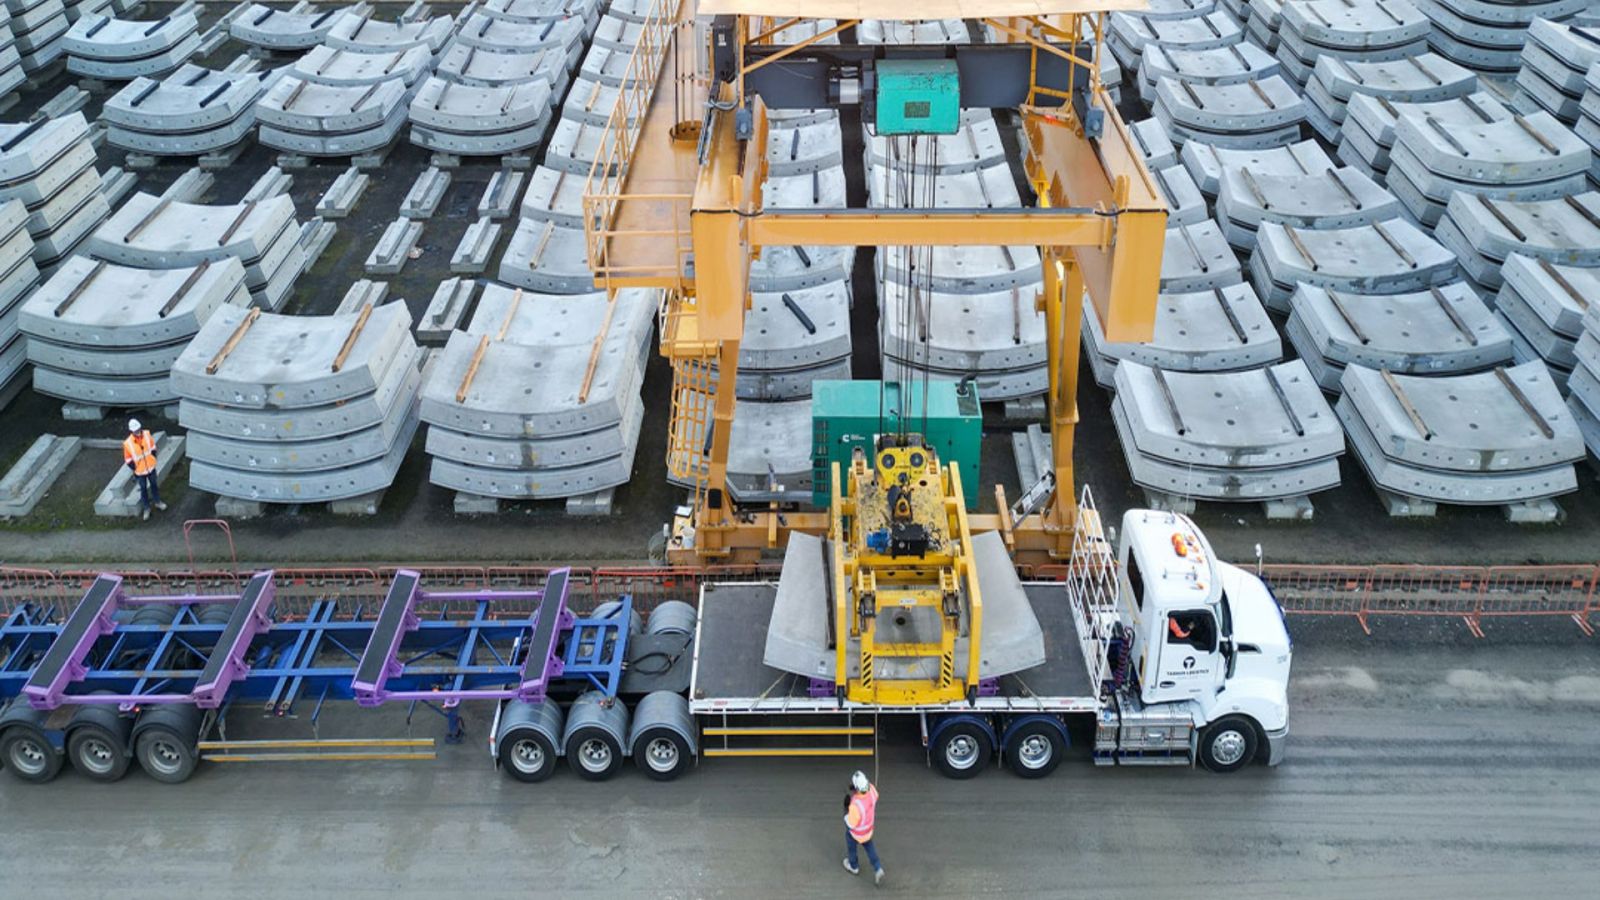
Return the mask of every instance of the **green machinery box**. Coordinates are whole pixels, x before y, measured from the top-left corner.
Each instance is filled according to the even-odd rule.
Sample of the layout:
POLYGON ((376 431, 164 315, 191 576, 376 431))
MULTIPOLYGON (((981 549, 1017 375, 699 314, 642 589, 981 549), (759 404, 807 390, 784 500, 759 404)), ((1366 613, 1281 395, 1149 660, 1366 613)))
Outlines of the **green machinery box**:
POLYGON ((960 88, 958 68, 954 60, 931 59, 927 60, 881 60, 876 63, 876 89, 874 123, 878 135, 925 134, 956 134, 960 124, 960 88))
POLYGON ((839 462, 841 470, 849 468, 856 447, 871 454, 878 433, 921 433, 943 463, 957 463, 968 510, 976 510, 979 493, 979 466, 982 432, 982 414, 975 386, 946 381, 916 382, 854 381, 814 381, 812 403, 813 433, 813 504, 826 509, 831 497, 831 465, 839 462), (923 390, 927 390, 926 425, 923 420, 923 390))

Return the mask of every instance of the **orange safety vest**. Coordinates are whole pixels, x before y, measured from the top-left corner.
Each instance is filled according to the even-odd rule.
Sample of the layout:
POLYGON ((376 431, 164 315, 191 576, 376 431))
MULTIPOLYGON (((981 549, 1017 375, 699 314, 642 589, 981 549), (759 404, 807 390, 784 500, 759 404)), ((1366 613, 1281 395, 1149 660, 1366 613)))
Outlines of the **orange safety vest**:
POLYGON ((871 785, 865 794, 854 794, 851 799, 850 811, 846 818, 846 823, 852 838, 859 843, 864 843, 873 839, 875 820, 875 808, 879 795, 877 788, 871 785))
POLYGON ((147 429, 136 434, 131 434, 123 441, 124 462, 133 464, 136 475, 148 475, 156 468, 155 443, 151 434, 147 429))

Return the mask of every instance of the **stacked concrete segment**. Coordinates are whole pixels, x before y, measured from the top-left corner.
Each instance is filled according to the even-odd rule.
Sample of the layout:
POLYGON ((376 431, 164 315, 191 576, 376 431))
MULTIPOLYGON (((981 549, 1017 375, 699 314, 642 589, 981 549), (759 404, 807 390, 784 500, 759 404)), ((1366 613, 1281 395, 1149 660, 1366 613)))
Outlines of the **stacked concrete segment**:
POLYGON ((240 146, 255 128, 255 103, 279 75, 274 69, 255 72, 218 71, 187 64, 162 80, 138 77, 106 102, 100 119, 107 124, 107 141, 114 146, 151 156, 196 156, 210 153, 218 154, 240 146))
POLYGON ((1144 50, 1150 46, 1195 50, 1215 49, 1242 42, 1244 35, 1238 24, 1225 12, 1212 8, 1203 13, 1198 11, 1210 4, 1203 4, 1194 8, 1153 15, 1134 12, 1115 12, 1111 13, 1106 42, 1122 69, 1138 71, 1144 50))
POLYGON ((216 312, 226 306, 244 307, 250 304, 243 266, 234 258, 171 269, 140 269, 76 256, 64 263, 21 307, 20 327, 28 339, 28 358, 34 366, 34 387, 41 393, 86 406, 128 408, 168 405, 177 399, 169 382, 169 372, 193 337, 216 312))
POLYGON ((1577 422, 1591 456, 1600 461, 1600 293, 1590 293, 1592 285, 1585 285, 1581 290, 1585 291, 1585 299, 1588 303, 1582 319, 1580 336, 1574 347, 1575 365, 1568 382, 1568 406, 1577 422))
POLYGON ((278 316, 231 305, 219 310, 192 340, 171 370, 172 391, 179 397, 179 421, 189 431, 190 485, 222 497, 261 503, 298 503, 347 500, 384 491, 392 482, 417 427, 422 354, 411 335, 411 318, 404 304, 397 303, 324 317, 278 316))
POLYGON ((1336 167, 1334 162, 1315 140, 1307 140, 1278 147, 1238 150, 1197 142, 1185 143, 1181 151, 1181 161, 1204 196, 1213 202, 1219 193, 1223 172, 1234 169, 1245 169, 1259 176, 1276 176, 1316 175, 1336 167))
POLYGON ((1406 374, 1429 375, 1472 372, 1510 363, 1513 355, 1512 335, 1475 292, 1460 281, 1426 289, 1392 294, 1356 294, 1310 285, 1298 285, 1290 301, 1291 310, 1284 332, 1325 393, 1338 394, 1345 367, 1357 365, 1406 374))
POLYGON ((1270 52, 1276 53, 1279 45, 1279 32, 1282 26, 1282 8, 1285 0, 1251 0, 1244 26, 1244 30, 1248 38, 1270 52))
POLYGON ((22 201, 28 209, 27 228, 33 242, 33 259, 42 272, 50 269, 71 253, 111 212, 103 192, 87 122, 81 113, 73 112, 64 116, 38 119, 27 123, 0 124, 0 201, 15 199, 22 201))
MULTIPOLYGON (((1583 99, 1580 106, 1580 115, 1574 127, 1575 132, 1596 154, 1600 154, 1600 63, 1589 69, 1585 76, 1583 99)), ((1600 185, 1600 155, 1596 155, 1591 163, 1589 178, 1591 185, 1600 185)))
POLYGON ((1195 141, 1238 149, 1258 149, 1285 145, 1300 140, 1302 123, 1306 120, 1306 105, 1289 81, 1277 74, 1261 80, 1229 84, 1200 84, 1168 78, 1158 80, 1152 113, 1178 141, 1195 141))
POLYGON ((553 108, 566 91, 583 49, 586 20, 575 16, 535 23, 497 17, 487 12, 476 12, 463 23, 442 60, 438 72, 424 83, 410 105, 411 142, 436 151, 460 155, 493 155, 525 151, 542 142, 555 118, 553 108))
POLYGON ((330 48, 323 46, 304 56, 292 69, 262 94, 256 106, 256 115, 261 124, 259 139, 263 145, 291 153, 314 157, 347 156, 375 151, 391 145, 404 125, 413 84, 432 59, 426 45, 383 49, 330 48))
POLYGON ((251 3, 229 23, 229 33, 234 39, 251 47, 273 52, 296 52, 308 50, 321 44, 335 24, 345 17, 361 17, 369 11, 366 3, 359 3, 345 7, 316 7, 308 3, 297 3, 295 7, 287 10, 251 3))
POLYGON ((1350 99, 1337 153, 1345 164, 1361 168, 1380 181, 1386 183, 1391 165, 1391 153, 1396 141, 1396 126, 1401 117, 1414 118, 1425 122, 1430 119, 1445 129, 1511 120, 1515 112, 1492 95, 1480 91, 1466 96, 1428 102, 1395 102, 1382 97, 1354 94, 1350 99))
POLYGON ((1478 77, 1475 73, 1434 54, 1427 53, 1390 61, 1362 61, 1327 56, 1317 59, 1311 78, 1305 86, 1308 121, 1321 137, 1330 143, 1339 142, 1351 97, 1365 95, 1395 102, 1411 103, 1436 101, 1465 96, 1478 89, 1478 77))
POLYGON ((19 327, 20 311, 23 299, 39 284, 39 273, 32 259, 32 243, 26 227, 27 212, 21 200, 12 199, 0 204, 0 409, 9 403, 26 384, 26 341, 19 327))
POLYGON ((10 27, 21 66, 26 73, 33 74, 49 68, 62 57, 64 38, 75 19, 69 16, 61 0, 6 0, 5 5, 10 17, 10 27))
MULTIPOLYGON (((599 5, 591 0, 516 0, 482 6, 480 12, 507 25, 530 29, 532 34, 556 33, 553 23, 570 18, 584 24, 586 33, 607 35, 590 46, 567 89, 568 51, 557 45, 531 51, 495 71, 492 78, 486 70, 472 75, 478 52, 464 45, 451 46, 440 66, 439 77, 490 85, 516 84, 543 70, 552 105, 565 99, 560 117, 547 140, 540 168, 533 174, 522 213, 502 255, 498 276, 500 281, 540 293, 586 293, 594 289, 594 276, 588 265, 581 216, 581 197, 586 179, 599 153, 608 118, 620 93, 649 6, 613 3, 603 18, 598 16, 599 5)), ((635 73, 635 77, 653 77, 655 73, 635 73)))
POLYGON ((1571 381, 1578 366, 1578 345, 1584 330, 1584 318, 1592 302, 1600 301, 1600 274, 1593 268, 1559 264, 1547 258, 1516 254, 1508 257, 1503 268, 1504 280, 1495 301, 1496 311, 1513 338, 1517 362, 1542 361, 1559 387, 1565 392, 1571 389, 1571 381))
POLYGON ((1410 0, 1433 24, 1428 40, 1432 50, 1459 64, 1480 72, 1510 75, 1516 73, 1521 63, 1521 51, 1527 41, 1530 24, 1536 19, 1562 20, 1589 7, 1589 0, 1524 0, 1514 3, 1491 0, 1410 0))
POLYGON ((1269 514, 1303 518, 1310 515, 1309 495, 1339 485, 1338 460, 1345 444, 1339 425, 1312 376, 1301 361, 1293 361, 1242 372, 1170 372, 1133 362, 1120 363, 1115 374, 1116 395, 1112 405, 1113 417, 1133 481, 1146 491, 1148 501, 1159 508, 1191 509, 1195 500, 1267 502, 1269 514))
POLYGON ((16 38, 12 31, 12 14, 8 7, 0 4, 0 109, 17 102, 13 93, 23 85, 27 78, 16 43, 16 38))
POLYGON ((1360 462, 1392 515, 1429 515, 1437 504, 1502 505, 1514 521, 1554 521, 1560 514, 1551 498, 1577 489, 1574 463, 1585 455, 1580 429, 1542 363, 1533 362, 1474 374, 1423 377, 1393 374, 1360 366, 1347 367, 1342 379, 1343 395, 1334 407, 1360 462))
POLYGON ((1437 224, 1453 194, 1463 192, 1510 200, 1535 200, 1561 197, 1583 191, 1592 160, 1589 146, 1547 112, 1540 111, 1491 122, 1467 122, 1446 126, 1435 117, 1405 114, 1397 120, 1387 184, 1414 217, 1430 227, 1437 224))
POLYGON ((1283 4, 1276 54, 1287 76, 1303 87, 1310 81, 1313 70, 1323 59, 1369 62, 1400 60, 1426 53, 1426 39, 1430 31, 1428 20, 1408 0, 1305 0, 1283 4))
POLYGON ((1493 297, 1503 283, 1501 269, 1511 255, 1517 253, 1567 265, 1600 266, 1600 193, 1591 192, 1546 200, 1497 200, 1492 197, 1463 193, 1454 194, 1434 233, 1440 242, 1457 255, 1470 282, 1486 298, 1493 297))
POLYGON ((1447 284, 1457 278, 1458 265, 1454 254, 1402 217, 1344 229, 1304 230, 1271 222, 1262 224, 1256 249, 1249 259, 1250 276, 1257 292, 1274 312, 1289 313, 1291 296, 1299 285, 1309 284, 1352 294, 1393 294, 1447 284))
POLYGON ((283 194, 255 202, 219 205, 187 203, 140 192, 134 195, 85 242, 85 253, 96 259, 139 268, 166 269, 236 258, 243 264, 253 303, 265 310, 280 309, 307 262, 292 200, 283 194))
POLYGON ((1244 83, 1268 78, 1281 72, 1280 62, 1249 40, 1212 49, 1191 49, 1154 44, 1147 45, 1142 55, 1138 73, 1138 84, 1141 97, 1148 103, 1154 102, 1157 83, 1164 77, 1199 84, 1227 84, 1244 83))
POLYGON ((1278 362, 1283 356, 1282 344, 1265 308, 1250 285, 1241 283, 1224 288, 1182 293, 1162 293, 1157 299, 1154 331, 1149 343, 1107 342, 1095 311, 1086 307, 1082 319, 1083 346, 1097 381, 1106 388, 1114 387, 1114 373, 1119 362, 1130 361, 1172 372, 1220 372, 1246 370, 1278 362))
POLYGON ((620 290, 612 301, 604 292, 575 295, 543 295, 487 284, 469 327, 452 334, 422 390, 422 416, 429 426, 427 449, 431 457, 430 481, 466 495, 503 500, 567 498, 599 492, 625 484, 631 476, 643 412, 640 389, 659 297, 657 292, 637 289, 620 290))
POLYGON ((382 21, 370 16, 347 16, 338 18, 329 29, 323 41, 324 45, 337 49, 369 52, 403 50, 423 46, 431 53, 437 53, 446 43, 454 30, 455 20, 453 16, 445 15, 436 17, 411 20, 382 21))
POLYGON ((1516 78, 1517 93, 1514 102, 1525 111, 1544 109, 1569 126, 1578 122, 1586 89, 1586 74, 1600 59, 1600 30, 1537 18, 1530 25, 1527 42, 1521 47, 1521 67, 1516 78))
POLYGON ((66 33, 61 45, 67 56, 67 70, 75 74, 106 81, 128 81, 140 76, 161 76, 177 70, 201 45, 196 11, 191 3, 171 13, 155 21, 121 19, 99 14, 81 16, 66 33))
POLYGON ((1245 253, 1255 246, 1259 227, 1264 222, 1273 222, 1301 229, 1346 228, 1386 220, 1400 215, 1403 209, 1396 197, 1359 170, 1351 167, 1324 169, 1314 173, 1279 175, 1258 174, 1246 167, 1231 167, 1223 169, 1215 209, 1216 218, 1230 244, 1245 253))

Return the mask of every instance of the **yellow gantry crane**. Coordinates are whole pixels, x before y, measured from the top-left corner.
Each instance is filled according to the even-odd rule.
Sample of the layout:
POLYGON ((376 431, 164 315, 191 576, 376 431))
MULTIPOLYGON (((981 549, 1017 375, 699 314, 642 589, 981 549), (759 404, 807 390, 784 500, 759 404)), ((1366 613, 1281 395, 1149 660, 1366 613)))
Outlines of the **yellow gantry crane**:
POLYGON ((725 485, 739 351, 750 301, 750 260, 771 246, 1036 246, 1041 254, 1043 281, 1035 307, 1045 315, 1054 490, 1038 511, 1013 522, 1002 486, 996 486, 997 513, 969 517, 972 531, 1000 531, 1017 564, 1042 565, 1070 558, 1076 509, 1072 461, 1082 305, 1086 296, 1109 341, 1147 342, 1153 329, 1166 218, 1165 203, 1099 78, 1107 10, 1144 8, 1144 0, 927 0, 918 4, 858 0, 658 0, 648 17, 585 188, 584 215, 589 261, 601 288, 662 287, 660 347, 674 371, 668 465, 697 484, 693 512, 675 525, 668 558, 679 564, 745 563, 783 545, 790 530, 825 535, 833 525, 831 513, 736 508, 725 485), (962 105, 1017 108, 1025 131, 1026 168, 1038 206, 1019 209, 781 209, 764 203, 768 105, 826 107, 840 94, 839 85, 870 89, 875 65, 897 56, 950 58, 961 71, 962 105), (1005 38, 1001 44, 925 46, 820 44, 866 20, 920 20, 945 17, 977 20, 1005 38))

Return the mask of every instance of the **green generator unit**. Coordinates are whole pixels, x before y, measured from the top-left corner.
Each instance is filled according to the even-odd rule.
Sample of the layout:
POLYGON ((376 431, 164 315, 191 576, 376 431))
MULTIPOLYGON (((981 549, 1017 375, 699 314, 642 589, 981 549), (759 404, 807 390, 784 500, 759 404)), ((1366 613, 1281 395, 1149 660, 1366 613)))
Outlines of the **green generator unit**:
POLYGON ((876 76, 873 121, 878 135, 941 135, 958 133, 960 124, 960 84, 957 64, 953 60, 930 59, 926 60, 880 60, 875 64, 876 76))
POLYGON ((968 382, 888 382, 851 380, 813 382, 813 504, 826 509, 831 499, 831 466, 838 462, 842 471, 849 468, 856 448, 872 455, 877 434, 918 433, 935 451, 941 462, 958 464, 968 511, 977 509, 982 423, 981 407, 975 386, 968 382), (927 391, 926 421, 924 426, 923 392, 927 391))

